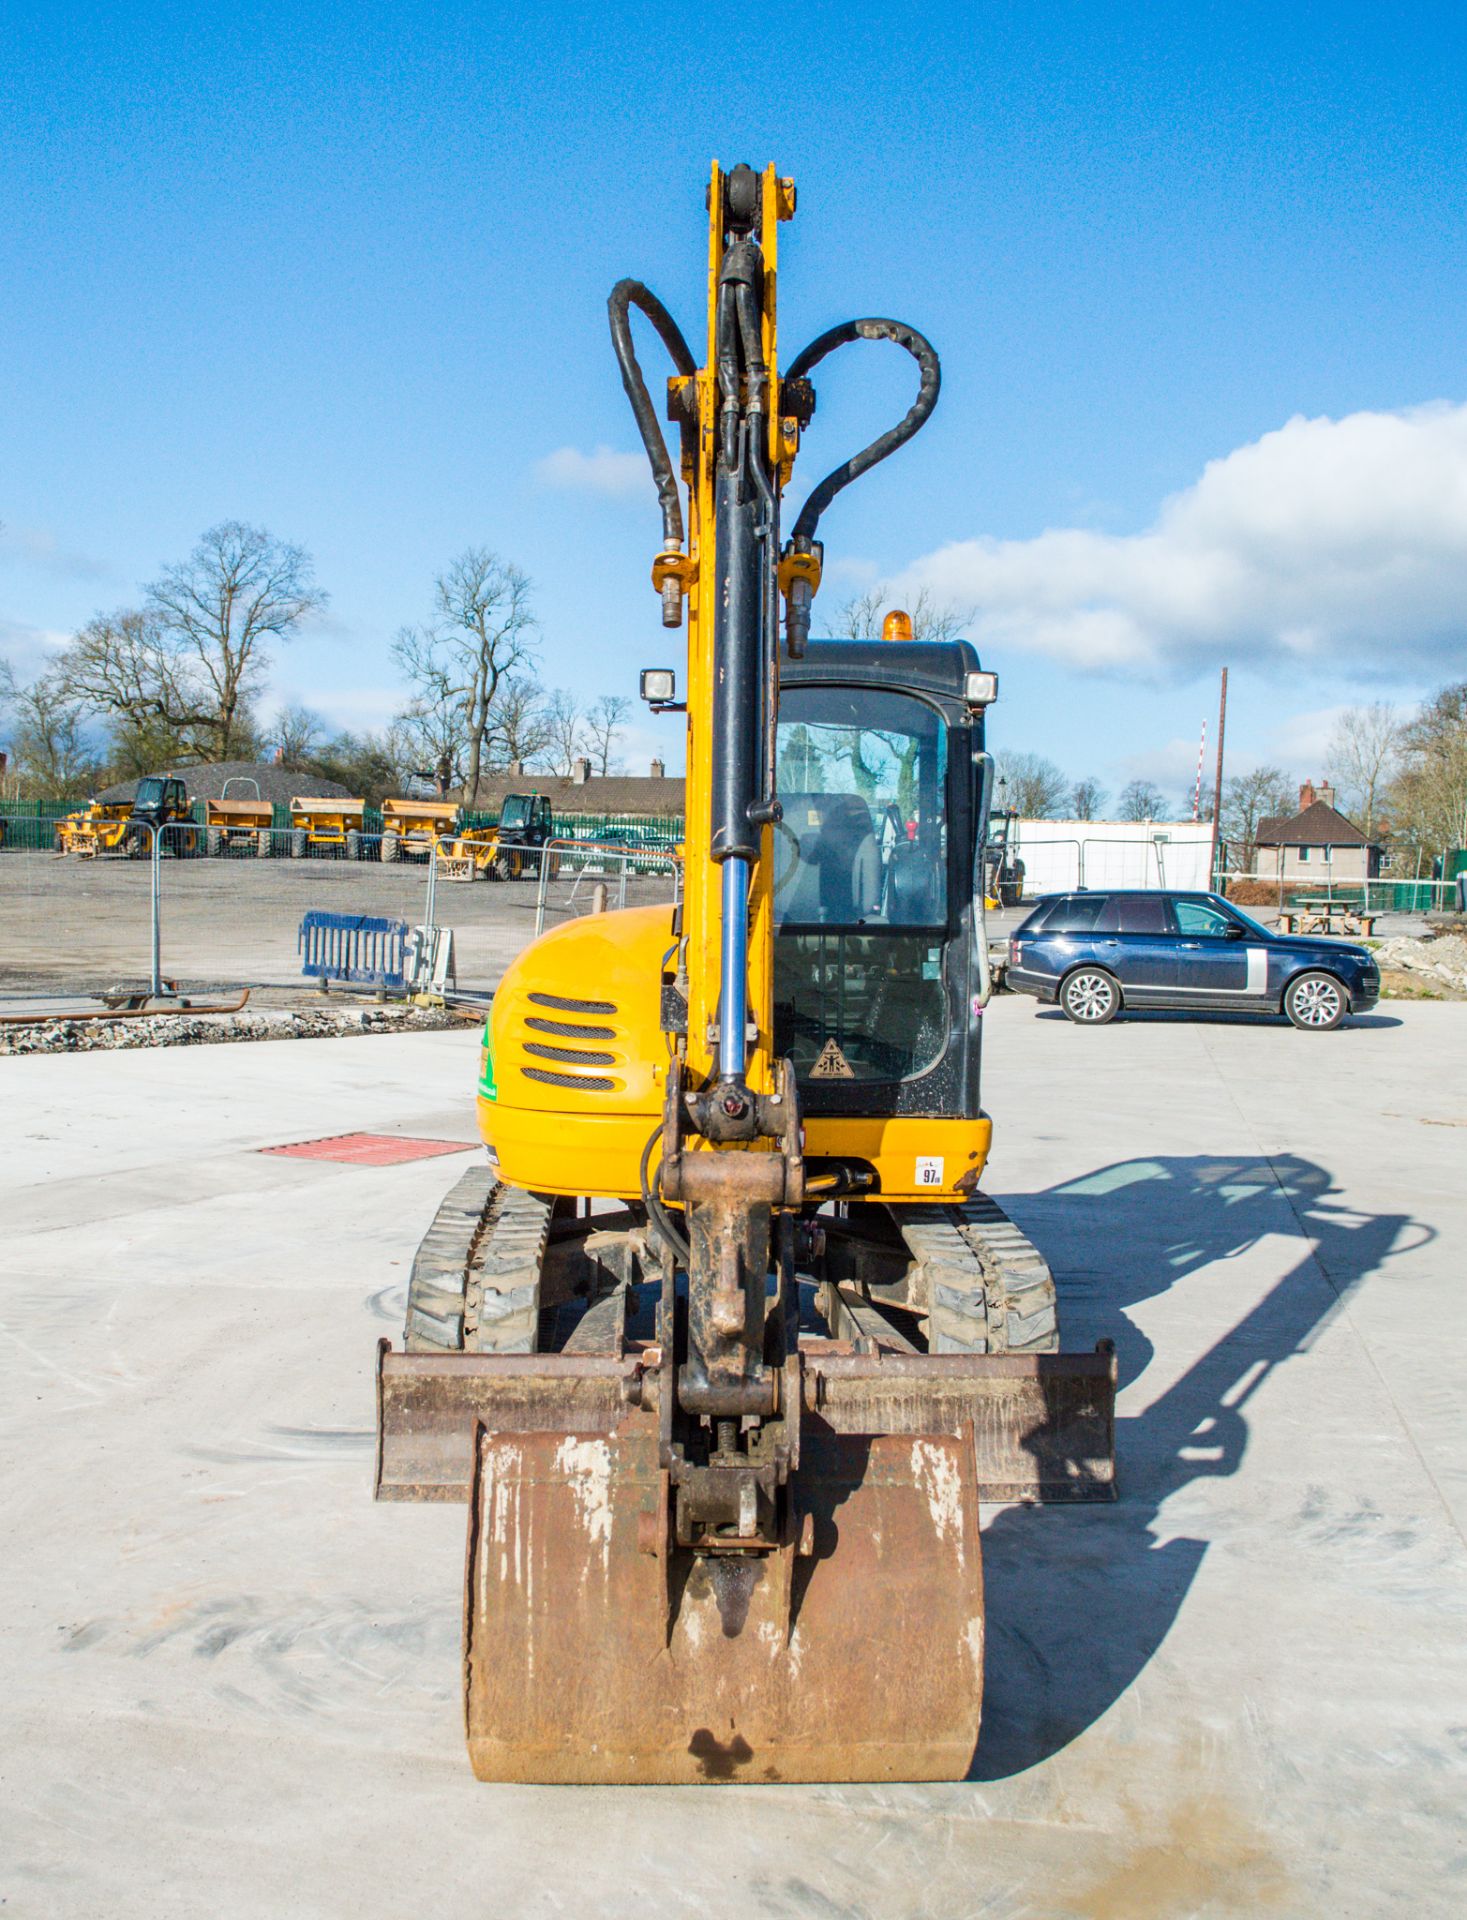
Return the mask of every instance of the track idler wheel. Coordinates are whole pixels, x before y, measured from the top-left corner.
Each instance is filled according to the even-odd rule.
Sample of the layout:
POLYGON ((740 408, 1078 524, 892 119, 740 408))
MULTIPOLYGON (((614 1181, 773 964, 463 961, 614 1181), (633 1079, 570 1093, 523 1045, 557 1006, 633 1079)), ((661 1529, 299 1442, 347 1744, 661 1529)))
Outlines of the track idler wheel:
POLYGON ((684 1783, 963 1779, 974 1757, 981 1707, 983 1608, 975 1464, 971 1436, 841 1436, 806 1421, 787 1546, 765 1553, 698 1554, 674 1547, 654 1419, 632 1412, 614 1434, 480 1431, 470 1505, 465 1621, 465 1703, 469 1757, 480 1779, 541 1783, 684 1783))

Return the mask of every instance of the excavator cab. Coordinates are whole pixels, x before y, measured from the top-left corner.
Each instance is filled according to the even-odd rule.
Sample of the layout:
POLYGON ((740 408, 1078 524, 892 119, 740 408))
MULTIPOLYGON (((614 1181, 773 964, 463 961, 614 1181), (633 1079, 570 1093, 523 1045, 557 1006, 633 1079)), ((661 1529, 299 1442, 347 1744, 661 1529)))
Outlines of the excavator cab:
POLYGON ((659 1782, 963 1778, 979 1737, 984 1633, 979 1500, 1111 1498, 1115 1356, 1060 1352, 1054 1280, 1041 1256, 980 1186, 993 1130, 979 1098, 979 1032, 988 989, 981 857, 991 784, 983 727, 998 684, 966 642, 917 642, 906 615, 888 614, 881 641, 811 641, 811 606, 822 576, 821 515, 841 490, 914 436, 939 397, 937 353, 912 326, 879 317, 842 323, 781 364, 776 309, 778 227, 795 215, 795 184, 774 171, 714 168, 710 182, 707 357, 702 367, 665 306, 638 280, 620 281, 608 302, 613 348, 656 484, 664 535, 651 571, 665 626, 689 630, 686 707, 662 668, 643 677, 653 707, 686 714, 688 771, 681 898, 573 920, 542 935, 505 970, 483 1035, 477 1111, 490 1159, 448 1194, 413 1263, 403 1350, 378 1349, 378 1496, 467 1501, 464 1708, 473 1769, 485 1780, 659 1782), (780 500, 815 408, 814 368, 854 342, 895 344, 916 363, 918 392, 904 418, 816 485, 783 538, 780 500), (676 465, 632 341, 633 311, 650 323, 672 360, 665 411, 678 436, 676 465))
POLYGON ((983 751, 984 707, 968 697, 978 658, 968 642, 812 641, 803 658, 782 668, 777 743, 781 819, 774 827, 774 1049, 794 1062, 803 1114, 978 1118, 978 1023, 973 1007, 984 999, 981 907, 973 854, 984 838, 989 763, 983 751))

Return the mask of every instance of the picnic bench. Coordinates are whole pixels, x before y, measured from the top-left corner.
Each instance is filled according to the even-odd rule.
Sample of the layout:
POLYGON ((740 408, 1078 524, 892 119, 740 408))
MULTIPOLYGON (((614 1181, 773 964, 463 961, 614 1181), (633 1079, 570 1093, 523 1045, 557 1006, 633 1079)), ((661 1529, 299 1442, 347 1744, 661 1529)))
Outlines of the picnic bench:
POLYGON ((1370 938, 1378 915, 1349 900, 1320 898, 1296 900, 1292 907, 1282 910, 1278 916, 1278 928, 1286 934, 1339 934, 1370 938))

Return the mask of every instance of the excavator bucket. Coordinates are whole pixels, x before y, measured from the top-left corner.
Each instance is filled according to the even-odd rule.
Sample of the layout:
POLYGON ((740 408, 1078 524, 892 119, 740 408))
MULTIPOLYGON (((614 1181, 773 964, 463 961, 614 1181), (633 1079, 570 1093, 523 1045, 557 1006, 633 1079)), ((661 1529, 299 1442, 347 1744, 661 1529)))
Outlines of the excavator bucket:
POLYGON ((656 1419, 632 1413, 611 1432, 477 1431, 466 1572, 465 1697, 469 1756, 480 1779, 540 1783, 665 1783, 962 1779, 972 1762, 980 1721, 984 1621, 973 1435, 845 1435, 811 1422, 803 1434, 787 1544, 765 1554, 697 1554, 672 1545, 666 1475, 659 1469, 656 1419))

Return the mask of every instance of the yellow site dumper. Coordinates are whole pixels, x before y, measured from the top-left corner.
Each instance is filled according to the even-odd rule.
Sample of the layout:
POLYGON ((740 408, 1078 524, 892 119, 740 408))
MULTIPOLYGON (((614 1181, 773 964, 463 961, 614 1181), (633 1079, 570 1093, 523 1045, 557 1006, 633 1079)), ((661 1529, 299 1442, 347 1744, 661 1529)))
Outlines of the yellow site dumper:
POLYGON ((463 811, 457 803, 442 801, 427 801, 388 797, 382 804, 381 860, 390 864, 404 858, 426 858, 431 854, 435 843, 454 835, 463 811))
POLYGON ((323 848, 344 854, 349 860, 362 858, 362 824, 366 802, 358 798, 297 796, 290 803, 292 825, 289 849, 291 858, 305 858, 312 852, 323 848))
POLYGON ((205 800, 207 853, 213 858, 229 854, 250 854, 268 858, 272 850, 273 805, 256 793, 254 797, 238 796, 205 800))

